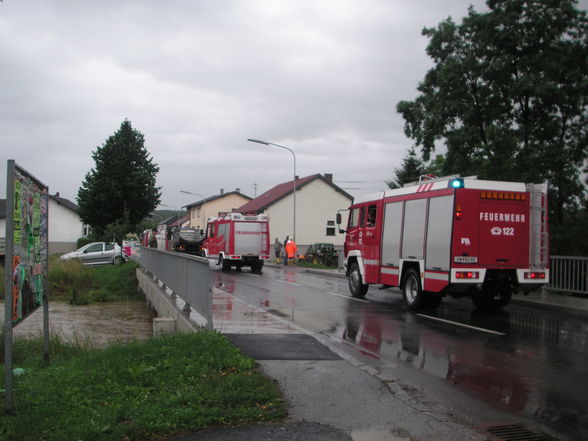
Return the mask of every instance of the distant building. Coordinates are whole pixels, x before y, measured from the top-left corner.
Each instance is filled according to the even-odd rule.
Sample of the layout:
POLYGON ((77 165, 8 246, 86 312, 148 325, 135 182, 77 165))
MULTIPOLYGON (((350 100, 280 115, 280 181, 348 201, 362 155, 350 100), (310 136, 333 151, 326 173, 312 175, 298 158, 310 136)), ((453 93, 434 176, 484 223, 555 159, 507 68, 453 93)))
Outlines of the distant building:
MULTIPOLYGON (((337 211, 346 209, 351 205, 353 197, 341 188, 334 184, 332 174, 316 174, 302 178, 297 178, 296 183, 296 242, 299 247, 304 247, 316 243, 332 243, 337 246, 343 246, 344 236, 338 232, 338 228, 335 222, 337 211)), ((276 237, 282 242, 287 235, 293 237, 293 180, 275 186, 258 197, 240 207, 238 211, 244 213, 264 213, 269 215, 270 225, 271 243, 276 237)), ((343 229, 347 221, 347 211, 343 211, 343 229)))
POLYGON ((205 230, 208 217, 218 216, 219 212, 231 212, 246 203, 252 200, 252 198, 241 193, 239 187, 236 190, 226 193, 221 188, 220 194, 206 198, 185 206, 190 215, 189 222, 189 226, 198 229, 205 230))
MULTIPOLYGON (((54 195, 49 195, 49 199, 48 214, 49 212, 48 226, 49 254, 63 253, 75 250, 77 247, 77 240, 81 237, 87 237, 89 233, 89 227, 83 224, 78 213, 78 206, 67 199, 60 197, 59 192, 54 195)), ((6 199, 0 199, 0 242, 4 243, 6 235, 6 199)), ((0 246, 3 255, 4 247, 0 246)))

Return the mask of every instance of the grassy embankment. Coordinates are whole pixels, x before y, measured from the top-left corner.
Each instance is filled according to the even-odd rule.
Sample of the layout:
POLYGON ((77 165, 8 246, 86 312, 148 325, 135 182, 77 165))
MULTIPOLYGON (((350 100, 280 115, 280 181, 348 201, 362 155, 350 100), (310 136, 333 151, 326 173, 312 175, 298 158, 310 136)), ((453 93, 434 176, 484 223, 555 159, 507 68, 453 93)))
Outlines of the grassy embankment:
MULTIPOLYGON (((142 298, 137 291, 137 281, 135 272, 138 265, 133 261, 120 265, 106 265, 94 267, 83 266, 78 260, 62 261, 55 255, 49 258, 49 299, 67 301, 75 305, 83 305, 95 302, 102 302, 132 300, 141 300, 142 298)), ((0 265, 0 277, 2 281, 0 289, 0 299, 4 299, 4 267, 0 265)))
MULTIPOLYGON (((0 414, 0 440, 38 441, 99 440, 148 440, 213 426, 225 426, 257 421, 272 421, 282 419, 286 411, 277 386, 256 370, 254 360, 245 357, 224 337, 214 332, 202 332, 195 334, 170 336, 151 339, 145 342, 117 343, 105 349, 93 349, 78 343, 65 343, 56 339, 51 339, 50 350, 51 366, 41 366, 42 339, 16 339, 14 346, 13 367, 24 368, 25 374, 14 377, 14 415, 0 414)), ((131 299, 137 295, 133 264, 88 268, 60 262, 51 266, 51 298, 61 298, 77 302, 131 299)), ((3 346, 4 338, 0 334, 0 358, 4 355, 3 346)), ((2 374, 0 390, 5 382, 2 374)))

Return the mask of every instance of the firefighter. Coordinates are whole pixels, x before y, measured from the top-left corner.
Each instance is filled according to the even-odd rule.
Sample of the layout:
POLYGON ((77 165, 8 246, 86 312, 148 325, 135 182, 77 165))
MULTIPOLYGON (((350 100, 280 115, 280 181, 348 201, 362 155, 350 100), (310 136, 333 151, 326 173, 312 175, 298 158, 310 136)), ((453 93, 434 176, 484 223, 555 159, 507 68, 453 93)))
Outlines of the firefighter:
POLYGON ((296 244, 293 239, 288 239, 285 249, 286 254, 285 259, 285 265, 288 265, 288 260, 296 258, 295 257, 297 252, 297 248, 296 244))
POLYGON ((283 248, 282 244, 276 236, 273 246, 274 247, 276 263, 279 263, 282 249, 283 248))
POLYGON ((153 248, 157 248, 158 244, 156 236, 157 232, 157 230, 153 229, 149 238, 149 247, 153 248))

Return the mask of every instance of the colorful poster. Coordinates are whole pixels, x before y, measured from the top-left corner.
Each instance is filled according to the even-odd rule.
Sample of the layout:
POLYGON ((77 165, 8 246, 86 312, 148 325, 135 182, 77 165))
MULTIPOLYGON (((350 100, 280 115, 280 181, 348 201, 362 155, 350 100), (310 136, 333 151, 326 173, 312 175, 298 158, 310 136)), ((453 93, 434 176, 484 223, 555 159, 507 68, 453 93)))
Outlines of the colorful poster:
POLYGON ((15 165, 13 180, 14 201, 12 213, 13 217, 12 286, 12 323, 14 327, 41 306, 46 292, 48 269, 48 189, 25 171, 19 167, 15 165))

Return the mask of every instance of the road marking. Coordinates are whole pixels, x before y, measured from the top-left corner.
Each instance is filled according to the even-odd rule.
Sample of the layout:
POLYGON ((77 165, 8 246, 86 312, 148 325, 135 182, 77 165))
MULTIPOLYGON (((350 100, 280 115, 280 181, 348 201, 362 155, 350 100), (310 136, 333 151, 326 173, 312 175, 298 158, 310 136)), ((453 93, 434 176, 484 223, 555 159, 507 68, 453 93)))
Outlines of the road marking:
MULTIPOLYGON (((330 292, 325 292, 326 294, 339 297, 346 299, 351 300, 368 303, 370 302, 368 300, 355 298, 347 295, 343 295, 338 293, 330 292)), ((325 291, 320 291, 323 292, 325 291)))
POLYGON ((473 326, 462 323, 452 321, 440 318, 422 314, 414 314, 420 317, 427 318, 432 320, 436 320, 442 322, 459 326, 480 331, 496 335, 504 336, 507 334, 504 333, 487 329, 473 326))

